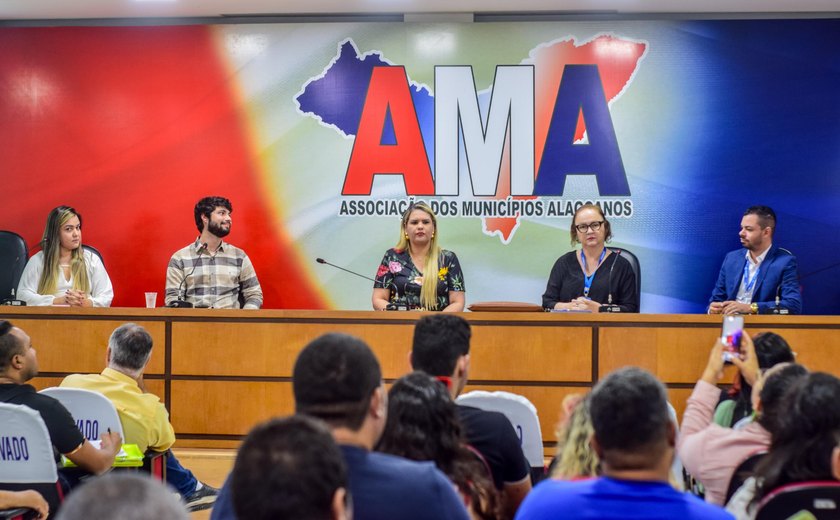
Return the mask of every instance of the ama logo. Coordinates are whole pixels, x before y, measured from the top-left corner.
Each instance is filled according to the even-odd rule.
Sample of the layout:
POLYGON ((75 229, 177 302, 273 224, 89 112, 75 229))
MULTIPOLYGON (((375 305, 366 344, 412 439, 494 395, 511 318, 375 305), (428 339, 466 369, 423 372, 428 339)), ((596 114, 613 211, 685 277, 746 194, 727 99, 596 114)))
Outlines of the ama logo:
POLYGON ((354 142, 347 162, 341 193, 345 197, 339 215, 397 215, 407 206, 407 200, 373 200, 374 184, 378 177, 399 178, 406 197, 435 197, 436 211, 443 216, 473 216, 485 218, 485 229, 499 233, 507 243, 521 216, 569 216, 584 200, 562 200, 568 176, 593 175, 598 191, 587 201, 598 201, 609 216, 628 216, 633 212, 630 189, 609 107, 628 88, 647 49, 648 43, 603 34, 579 45, 571 37, 540 44, 519 65, 497 65, 492 87, 478 92, 471 66, 434 66, 434 88, 411 81, 404 67, 388 62, 378 50, 362 54, 350 38, 340 43, 338 54, 319 76, 308 80, 295 99, 302 114, 310 115, 354 142))

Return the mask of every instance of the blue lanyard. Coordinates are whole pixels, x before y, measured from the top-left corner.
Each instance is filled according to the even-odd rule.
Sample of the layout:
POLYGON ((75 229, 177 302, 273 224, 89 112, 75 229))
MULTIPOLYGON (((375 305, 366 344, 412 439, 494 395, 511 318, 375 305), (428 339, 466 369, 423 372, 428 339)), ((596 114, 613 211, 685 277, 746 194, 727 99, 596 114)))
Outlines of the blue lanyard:
POLYGON ((750 293, 752 290, 756 281, 760 268, 760 263, 757 267, 755 273, 751 280, 749 277, 749 271, 750 261, 746 260, 745 262, 743 278, 744 289, 745 293, 750 293))
POLYGON ((588 298, 594 276, 597 269, 603 261, 606 255, 606 249, 605 247, 599 258, 598 265, 594 271, 590 275, 586 275, 586 260, 585 255, 583 250, 581 250, 581 258, 584 271, 584 297, 588 298))

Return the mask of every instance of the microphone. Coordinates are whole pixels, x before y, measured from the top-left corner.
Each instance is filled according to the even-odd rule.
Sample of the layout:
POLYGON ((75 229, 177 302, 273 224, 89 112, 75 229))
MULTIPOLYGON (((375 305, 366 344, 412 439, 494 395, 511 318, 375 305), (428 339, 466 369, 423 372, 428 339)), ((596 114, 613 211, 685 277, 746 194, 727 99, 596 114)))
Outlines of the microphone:
MULTIPOLYGON (((612 263, 608 274, 608 298, 607 303, 599 308, 599 312, 606 312, 617 313, 622 311, 619 305, 613 305, 612 300, 612 287, 611 282, 613 270, 617 261, 617 258, 615 258, 612 263)), ((617 256, 622 252, 619 250, 609 250, 617 256)))
POLYGON ((789 309, 783 308, 780 307, 780 302, 781 298, 780 294, 782 289, 781 282, 777 287, 775 299, 775 306, 771 313, 771 314, 776 315, 785 315, 789 314, 789 309))
POLYGON ((13 287, 10 293, 10 297, 0 302, 0 305, 9 306, 25 306, 27 305, 26 301, 21 300, 16 298, 15 291, 13 287))
MULTIPOLYGON (((377 280, 368 276, 363 275, 359 273, 331 263, 320 257, 315 259, 317 263, 328 265, 367 280, 377 283, 377 280)), ((386 310, 390 311, 395 310, 408 310, 408 306, 404 301, 390 302, 386 307, 386 310)), ((400 299, 398 290, 392 279, 387 287, 393 286, 394 292, 398 296, 398 300, 400 299)))
POLYGON ((198 250, 198 254, 193 264, 191 271, 184 278, 179 285, 178 289, 178 293, 179 298, 169 303, 168 307, 173 308, 191 308, 195 306, 190 302, 186 301, 186 293, 187 289, 185 286, 186 281, 194 272, 199 262, 198 262, 202 254, 207 251, 208 246, 206 242, 202 242, 198 250))

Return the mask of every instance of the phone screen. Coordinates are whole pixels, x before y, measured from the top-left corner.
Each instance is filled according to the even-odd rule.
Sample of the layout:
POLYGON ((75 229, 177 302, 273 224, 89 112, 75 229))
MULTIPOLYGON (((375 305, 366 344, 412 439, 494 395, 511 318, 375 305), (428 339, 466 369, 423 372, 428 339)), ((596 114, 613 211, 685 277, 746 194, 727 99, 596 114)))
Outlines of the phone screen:
POLYGON ((721 340, 724 346, 723 358, 725 362, 730 363, 733 357, 740 355, 741 347, 741 340, 743 335, 744 321, 743 316, 726 316, 723 321, 722 328, 721 340))

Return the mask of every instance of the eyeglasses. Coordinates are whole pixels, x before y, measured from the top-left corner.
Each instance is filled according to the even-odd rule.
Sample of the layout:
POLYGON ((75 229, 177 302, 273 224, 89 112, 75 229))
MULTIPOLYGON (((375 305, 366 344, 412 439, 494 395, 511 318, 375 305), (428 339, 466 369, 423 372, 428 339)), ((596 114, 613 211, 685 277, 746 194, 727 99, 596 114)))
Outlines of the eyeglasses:
POLYGON ((574 226, 577 231, 581 233, 585 233, 590 229, 593 231, 599 231, 604 221, 596 221, 589 224, 579 224, 574 226))

